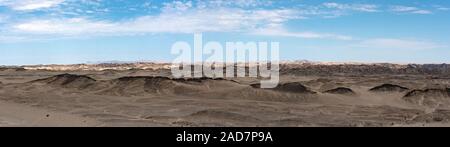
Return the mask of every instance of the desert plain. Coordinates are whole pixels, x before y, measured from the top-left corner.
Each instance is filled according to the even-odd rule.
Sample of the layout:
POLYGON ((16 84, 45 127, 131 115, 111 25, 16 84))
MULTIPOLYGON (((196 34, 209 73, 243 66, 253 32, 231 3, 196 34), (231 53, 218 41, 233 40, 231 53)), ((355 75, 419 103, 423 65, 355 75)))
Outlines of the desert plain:
POLYGON ((191 127, 226 127, 230 126, 243 127, 425 127, 450 126, 450 64, 394 64, 382 63, 378 64, 334 63, 292 62, 280 64, 280 84, 274 89, 260 89, 258 78, 173 78, 168 64, 160 63, 115 63, 64 65, 6 66, 0 67, 0 127, 57 127, 61 126, 74 127, 191 127))

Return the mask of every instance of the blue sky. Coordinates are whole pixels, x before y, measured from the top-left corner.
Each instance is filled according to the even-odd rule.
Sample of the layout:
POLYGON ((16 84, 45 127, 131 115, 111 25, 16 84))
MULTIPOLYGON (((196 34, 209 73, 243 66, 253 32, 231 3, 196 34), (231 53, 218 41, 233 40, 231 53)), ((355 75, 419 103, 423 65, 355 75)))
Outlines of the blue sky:
POLYGON ((280 57, 284 60, 299 60, 353 62, 435 63, 450 63, 450 2, 446 0, 333 0, 183 0, 179 1, 145 0, 0 0, 0 65, 48 64, 65 64, 110 61, 170 61, 177 56, 170 54, 170 47, 177 41, 193 41, 193 33, 203 33, 204 40, 224 42, 229 41, 280 41, 280 57))

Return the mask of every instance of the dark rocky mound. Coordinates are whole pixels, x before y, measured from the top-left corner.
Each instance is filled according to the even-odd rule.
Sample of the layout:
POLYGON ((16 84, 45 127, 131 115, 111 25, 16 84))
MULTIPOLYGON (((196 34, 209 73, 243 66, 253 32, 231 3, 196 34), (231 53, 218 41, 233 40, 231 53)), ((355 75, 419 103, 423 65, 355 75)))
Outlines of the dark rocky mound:
POLYGON ((321 75, 325 76, 334 75, 390 75, 394 74, 396 75, 400 74, 415 75, 449 75, 450 71, 450 64, 417 64, 401 65, 384 63, 376 64, 366 64, 362 65, 358 64, 349 64, 329 65, 315 64, 305 63, 303 64, 294 65, 284 64, 280 66, 280 74, 295 75, 312 75, 316 76, 321 75))
MULTIPOLYGON (((201 92, 207 90, 206 88, 215 88, 220 87, 221 84, 215 82, 218 81, 229 81, 224 79, 202 78, 197 78, 185 79, 181 78, 177 79, 173 79, 168 77, 156 76, 155 77, 149 76, 132 76, 130 77, 123 77, 109 81, 102 82, 101 84, 98 84, 94 87, 95 91, 99 91, 98 94, 134 96, 140 96, 148 94, 183 94, 196 93, 201 92), (213 83, 206 84, 207 80, 213 83)), ((227 84, 221 83, 225 85, 227 84)))
POLYGON ((402 99, 408 102, 419 105, 434 107, 436 107, 440 105, 449 105, 450 103, 450 88, 447 88, 443 89, 433 89, 417 90, 413 90, 407 93, 402 99))
POLYGON ((368 91, 379 92, 403 92, 409 90, 408 88, 397 85, 389 84, 382 84, 384 85, 377 86, 373 88, 372 88, 368 91))
POLYGON ((35 80, 30 82, 33 83, 43 83, 54 86, 61 86, 67 88, 78 88, 83 89, 95 84, 96 80, 90 77, 83 75, 82 75, 62 74, 60 75, 58 75, 51 77, 43 79, 41 79, 35 80))
POLYGON ((255 83, 257 84, 251 84, 250 86, 254 88, 261 88, 261 87, 260 83, 255 83))
MULTIPOLYGON (((157 84, 163 81, 170 81, 184 83, 202 83, 208 81, 229 81, 222 78, 210 78, 206 77, 194 78, 178 78, 172 79, 167 77, 163 77, 159 76, 154 77, 136 76, 138 77, 122 77, 116 80, 123 82, 127 82, 139 80, 144 80, 151 85, 153 84, 157 84)), ((234 82, 233 80, 232 82, 234 82)))
POLYGON ((16 68, 15 71, 26 71, 26 69, 24 68, 16 68))
POLYGON ((404 98, 413 97, 421 96, 432 97, 450 97, 450 88, 445 88, 447 89, 433 89, 417 90, 413 90, 407 93, 404 97, 404 98))
POLYGON ((348 95, 352 95, 356 94, 352 89, 343 87, 339 87, 337 88, 328 90, 323 93, 327 93, 336 94, 348 95))
POLYGON ((26 69, 22 67, 0 67, 0 71, 26 71, 26 69))
MULTIPOLYGON (((298 82, 293 82, 289 83, 286 83, 280 84, 276 87, 272 89, 269 90, 272 90, 284 92, 298 93, 307 94, 315 94, 316 92, 310 90, 305 86, 298 82)), ((258 82, 258 84, 251 84, 250 86, 254 88, 261 88, 261 86, 258 82)))
POLYGON ((136 77, 123 77, 116 79, 104 82, 96 86, 96 91, 100 91, 96 94, 116 95, 123 96, 140 96, 144 95, 148 93, 158 93, 165 90, 169 90, 174 88, 175 86, 170 78, 164 77, 156 77, 138 76, 136 77))
POLYGON ((141 88, 146 92, 150 92, 152 93, 165 88, 169 88, 173 86, 172 81, 170 78, 166 77, 122 77, 116 80, 115 79, 115 84, 116 88, 126 89, 129 88, 141 88))

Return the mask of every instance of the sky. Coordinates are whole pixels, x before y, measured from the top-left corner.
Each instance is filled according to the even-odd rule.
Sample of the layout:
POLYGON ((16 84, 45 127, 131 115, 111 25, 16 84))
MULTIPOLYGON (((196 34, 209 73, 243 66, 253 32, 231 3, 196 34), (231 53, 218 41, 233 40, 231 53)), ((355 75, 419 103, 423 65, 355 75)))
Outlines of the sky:
POLYGON ((450 63, 450 1, 446 0, 291 0, 97 0, 0 0, 0 56, 0 65, 61 64, 90 63, 116 61, 162 61, 169 62, 178 56, 170 54, 171 46, 178 41, 192 42, 194 33, 202 33, 204 41, 217 41, 223 43, 230 41, 263 41, 280 43, 280 59, 285 60, 304 60, 334 62, 377 62, 408 63, 450 63))

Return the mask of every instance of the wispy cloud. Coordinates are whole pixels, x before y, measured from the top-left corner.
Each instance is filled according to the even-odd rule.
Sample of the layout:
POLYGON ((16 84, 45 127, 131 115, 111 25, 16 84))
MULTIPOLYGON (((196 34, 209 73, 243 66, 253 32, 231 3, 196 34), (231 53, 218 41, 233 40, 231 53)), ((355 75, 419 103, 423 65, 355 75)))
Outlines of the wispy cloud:
POLYGON ((255 30, 249 34, 258 35, 270 36, 285 37, 291 37, 309 39, 325 39, 344 40, 350 40, 354 39, 350 36, 333 34, 329 33, 308 32, 294 32, 288 31, 285 29, 281 27, 271 27, 267 28, 262 28, 255 30))
POLYGON ((377 5, 369 4, 350 4, 332 3, 323 3, 324 6, 328 8, 333 8, 343 10, 350 10, 366 12, 378 12, 379 10, 377 5))
POLYGON ((432 14, 432 12, 428 10, 421 9, 416 7, 404 6, 391 6, 391 9, 390 10, 394 12, 401 13, 419 14, 432 14))
MULTIPOLYGON (((192 0, 174 1, 158 3, 146 2, 141 6, 160 9, 155 13, 144 13, 140 15, 124 19, 112 19, 96 18, 95 15, 106 13, 110 13, 111 9, 101 7, 102 0, 23 0, 19 1, 7 0, 0 0, 0 5, 7 6, 17 11, 34 10, 56 7, 55 11, 46 16, 11 22, 7 26, 0 29, 7 30, 12 33, 20 34, 26 37, 28 35, 47 35, 52 37, 77 36, 128 35, 162 33, 186 33, 209 32, 237 32, 258 35, 292 37, 299 38, 320 39, 353 40, 352 36, 323 32, 315 32, 306 30, 299 32, 291 31, 284 27, 288 22, 296 20, 301 20, 312 17, 326 18, 343 16, 349 13, 364 13, 385 12, 390 13, 385 9, 389 7, 391 12, 402 13, 431 14, 431 11, 426 10, 415 7, 399 6, 385 7, 373 4, 351 3, 336 3, 332 2, 315 5, 303 5, 276 7, 272 5, 277 1, 269 0, 192 0), (75 6, 65 7, 57 7, 59 5, 67 6, 76 2, 95 6, 88 9, 79 8, 75 6)), ((0 23, 2 22, 2 18, 0 14, 0 23)), ((126 11, 132 10, 127 8, 126 11)), ((140 9, 135 8, 136 11, 140 9)))
POLYGON ((295 10, 289 9, 259 10, 230 9, 226 8, 218 9, 191 9, 189 4, 184 4, 166 5, 160 14, 143 16, 134 19, 117 22, 92 20, 84 18, 34 20, 14 25, 15 31, 22 33, 45 34, 73 35, 86 34, 94 35, 99 34, 131 34, 154 33, 183 33, 206 32, 244 32, 258 28, 273 25, 280 25, 289 20, 296 19, 300 19, 297 15, 295 10))
POLYGON ((163 10, 166 11, 185 11, 193 7, 192 1, 183 2, 179 1, 173 1, 175 2, 170 2, 162 4, 164 5, 163 10))
POLYGON ((12 25, 12 29, 16 32, 24 34, 63 35, 69 36, 80 35, 107 35, 161 33, 183 33, 206 32, 240 32, 264 35, 319 39, 329 39, 350 40, 351 36, 337 35, 330 33, 314 33, 309 31, 301 32, 290 32, 283 27, 284 23, 293 20, 305 19, 309 16, 334 15, 335 11, 321 10, 324 6, 328 9, 360 11, 363 12, 374 12, 378 11, 376 5, 360 4, 348 4, 326 3, 318 7, 306 9, 284 8, 258 9, 247 9, 247 7, 266 6, 270 6, 273 1, 261 0, 252 0, 248 1, 244 0, 204 0, 194 1, 178 1, 166 2, 162 4, 160 13, 152 15, 147 15, 125 20, 118 21, 100 20, 91 19, 86 17, 64 18, 58 18, 36 19, 22 22, 12 25))
POLYGON ((225 7, 229 6, 246 7, 252 7, 265 6, 269 6, 273 4, 273 1, 271 0, 197 0, 198 5, 200 8, 203 7, 225 7))
POLYGON ((447 11, 450 10, 450 8, 444 7, 440 7, 436 9, 443 11, 447 11))
MULTIPOLYGON (((29 20, 23 20, 16 23, 10 23, 8 30, 13 33, 25 35, 44 35, 52 37, 77 36, 82 36, 125 35, 147 34, 160 33, 186 33, 209 32, 251 32, 254 30, 271 26, 281 26, 287 21, 304 18, 298 10, 291 8, 253 9, 246 8, 262 5, 267 6, 271 4, 271 1, 254 0, 252 1, 236 0, 232 1, 224 0, 215 0, 207 1, 199 0, 195 2, 191 1, 182 1, 162 2, 159 8, 160 12, 152 14, 148 14, 127 19, 118 20, 98 19, 82 15, 82 13, 93 13, 88 10, 84 10, 70 7, 76 12, 70 17, 52 17, 54 16, 33 18, 29 20)), ((72 11, 62 12, 57 12, 61 14, 67 14, 72 11)), ((147 3, 148 7, 153 7, 151 3, 147 3)))
POLYGON ((35 20, 15 25, 13 27, 18 33, 45 34, 71 35, 75 35, 87 33, 113 32, 112 28, 117 26, 113 23, 98 21, 92 21, 82 18, 72 18, 70 19, 59 19, 39 20, 35 20))
POLYGON ((448 7, 447 7, 440 5, 433 5, 433 7, 437 10, 442 11, 446 11, 450 10, 450 8, 448 7))
POLYGON ((25 11, 30 10, 36 10, 40 9, 49 8, 56 6, 64 2, 64 0, 0 0, 0 6, 7 6, 15 10, 25 11))

